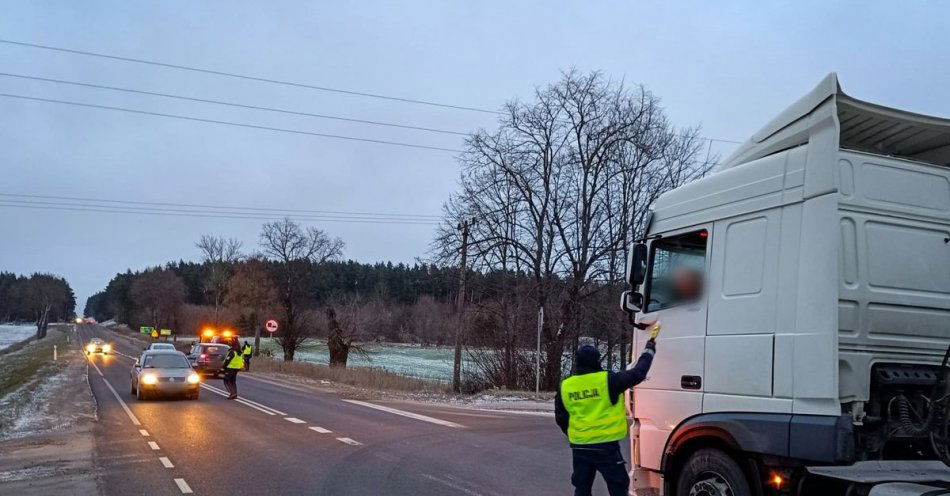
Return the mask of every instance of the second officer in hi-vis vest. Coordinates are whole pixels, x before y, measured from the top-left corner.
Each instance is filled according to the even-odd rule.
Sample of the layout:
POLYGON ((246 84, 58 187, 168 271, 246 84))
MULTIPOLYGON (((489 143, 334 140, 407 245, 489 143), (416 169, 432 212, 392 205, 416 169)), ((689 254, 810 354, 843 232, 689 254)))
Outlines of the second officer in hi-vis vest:
POLYGON ((608 486, 610 496, 628 495, 629 478, 624 460, 620 450, 619 440, 626 438, 628 426, 623 398, 623 392, 643 381, 649 371, 656 347, 653 337, 647 343, 644 351, 633 368, 620 372, 610 372, 602 370, 600 353, 594 346, 581 346, 576 353, 576 374, 563 380, 555 399, 555 415, 557 424, 568 437, 572 449, 573 463, 572 483, 575 489, 574 496, 590 496, 596 473, 600 472, 608 486))

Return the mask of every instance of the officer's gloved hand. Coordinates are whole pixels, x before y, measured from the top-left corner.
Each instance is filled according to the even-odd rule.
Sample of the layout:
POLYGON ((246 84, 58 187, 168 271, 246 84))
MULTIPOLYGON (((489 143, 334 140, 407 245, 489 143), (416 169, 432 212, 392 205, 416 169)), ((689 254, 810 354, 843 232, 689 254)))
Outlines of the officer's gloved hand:
POLYGON ((646 342, 645 347, 645 348, 654 352, 656 351, 656 344, 655 340, 651 338, 646 342))

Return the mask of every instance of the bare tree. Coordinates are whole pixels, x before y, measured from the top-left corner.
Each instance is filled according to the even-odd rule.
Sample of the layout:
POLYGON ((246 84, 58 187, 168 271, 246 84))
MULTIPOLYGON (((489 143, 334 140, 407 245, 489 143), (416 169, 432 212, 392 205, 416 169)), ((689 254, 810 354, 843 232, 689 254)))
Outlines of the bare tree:
POLYGON ((242 244, 238 239, 207 235, 203 235, 196 244, 202 254, 202 259, 206 266, 207 273, 204 285, 205 292, 213 302, 214 308, 214 320, 217 325, 219 318, 218 310, 225 297, 228 282, 233 265, 241 259, 241 250, 242 244))
POLYGON ((281 327, 276 337, 284 352, 284 360, 293 361, 296 350, 313 335, 313 329, 299 321, 306 304, 307 287, 311 277, 313 266, 341 256, 344 243, 340 238, 332 238, 322 230, 312 227, 305 228, 285 217, 284 220, 265 224, 260 235, 260 245, 264 256, 271 261, 271 268, 277 289, 277 300, 283 311, 281 327))
MULTIPOLYGON (((461 240, 454 227, 462 219, 473 217, 479 220, 472 228, 470 254, 474 269, 526 274, 534 284, 519 290, 521 295, 531 299, 534 313, 543 307, 546 317, 542 331, 544 388, 551 389, 559 383, 564 349, 579 338, 582 301, 619 280, 627 244, 640 231, 650 204, 662 193, 707 173, 715 157, 700 157, 703 146, 697 129, 676 129, 668 121, 657 98, 644 88, 610 81, 598 72, 584 74, 571 70, 556 83, 536 90, 533 103, 509 102, 495 132, 479 131, 468 138, 461 161, 460 191, 447 201, 444 222, 437 233, 434 248, 435 258, 444 264, 455 263, 461 240)), ((523 333, 534 329, 534 322, 524 322, 523 333)))
POLYGON ((277 290, 264 262, 258 259, 252 258, 238 265, 233 274, 228 281, 225 301, 228 306, 234 308, 254 325, 254 357, 259 354, 260 347, 261 313, 266 311, 276 304, 277 298, 277 290))
POLYGON ((74 304, 74 299, 72 291, 66 281, 53 275, 36 273, 32 275, 27 279, 21 279, 20 302, 32 313, 37 329, 36 340, 46 338, 49 322, 65 317, 67 312, 71 311, 74 304))
POLYGON ((329 354, 329 366, 334 367, 346 367, 350 351, 362 351, 359 344, 369 336, 371 326, 377 320, 383 306, 378 302, 364 303, 359 297, 353 296, 339 298, 334 304, 326 308, 328 327, 327 343, 329 354))

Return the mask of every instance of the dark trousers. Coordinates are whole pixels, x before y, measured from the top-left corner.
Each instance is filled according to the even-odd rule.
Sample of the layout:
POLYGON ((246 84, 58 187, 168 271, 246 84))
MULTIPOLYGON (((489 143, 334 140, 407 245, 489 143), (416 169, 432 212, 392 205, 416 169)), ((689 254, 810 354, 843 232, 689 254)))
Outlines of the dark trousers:
POLYGON ((601 474, 607 484, 609 496, 624 496, 628 495, 629 477, 624 460, 618 442, 604 447, 586 448, 572 445, 573 465, 572 483, 575 489, 574 496, 590 496, 597 471, 601 474))
POLYGON ((251 355, 244 355, 243 357, 244 365, 244 369, 245 371, 249 371, 249 370, 251 355))
POLYGON ((224 385, 232 397, 237 395, 237 389, 236 378, 238 373, 238 369, 225 369, 224 374, 223 381, 224 385))

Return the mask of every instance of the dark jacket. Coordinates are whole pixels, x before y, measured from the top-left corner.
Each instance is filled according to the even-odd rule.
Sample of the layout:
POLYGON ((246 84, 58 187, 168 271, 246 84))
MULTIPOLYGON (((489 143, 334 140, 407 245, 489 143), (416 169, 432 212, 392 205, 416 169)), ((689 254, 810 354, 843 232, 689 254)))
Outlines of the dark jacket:
MULTIPOLYGON (((620 372, 608 372, 607 383, 611 401, 614 405, 620 400, 626 390, 631 388, 643 381, 646 377, 651 366, 655 351, 648 347, 640 356, 634 367, 620 372)), ((562 401, 559 388, 555 398, 555 419, 557 424, 565 434, 567 434, 570 416, 562 401)), ((589 357, 577 358, 577 371, 576 375, 580 375, 602 371, 598 356, 596 361, 589 357)), ((611 442, 582 446, 586 448, 613 447, 618 442, 611 442)))

